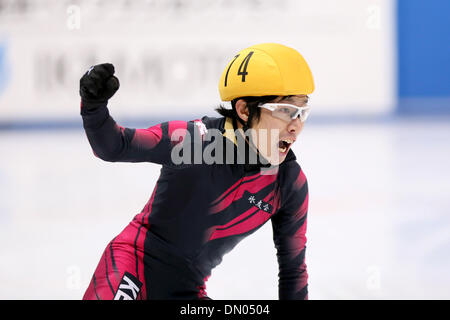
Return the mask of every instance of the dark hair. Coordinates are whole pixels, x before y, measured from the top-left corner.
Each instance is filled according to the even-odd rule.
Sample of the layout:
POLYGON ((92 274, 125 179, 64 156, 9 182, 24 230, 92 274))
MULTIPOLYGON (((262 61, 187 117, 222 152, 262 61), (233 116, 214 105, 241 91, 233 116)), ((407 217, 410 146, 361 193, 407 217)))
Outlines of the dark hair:
POLYGON ((266 103, 275 100, 278 96, 275 95, 271 96, 256 96, 258 97, 250 96, 237 98, 232 100, 231 103, 232 109, 227 109, 222 105, 215 109, 219 114, 225 117, 229 117, 242 123, 244 126, 251 127, 253 120, 259 121, 261 113, 261 109, 257 106, 261 103, 266 103), (240 99, 245 101, 247 105, 249 112, 249 116, 246 124, 238 115, 236 111, 236 102, 240 99))

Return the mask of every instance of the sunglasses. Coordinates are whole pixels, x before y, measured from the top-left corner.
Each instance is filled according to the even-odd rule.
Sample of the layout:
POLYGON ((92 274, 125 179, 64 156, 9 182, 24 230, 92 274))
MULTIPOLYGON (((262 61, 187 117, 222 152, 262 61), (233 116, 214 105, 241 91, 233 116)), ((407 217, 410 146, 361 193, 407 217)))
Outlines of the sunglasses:
POLYGON ((258 107, 266 109, 272 111, 273 116, 288 122, 295 119, 299 117, 300 121, 303 122, 308 118, 310 111, 310 107, 308 106, 303 107, 299 107, 295 105, 282 103, 265 103, 263 104, 259 104, 258 107))

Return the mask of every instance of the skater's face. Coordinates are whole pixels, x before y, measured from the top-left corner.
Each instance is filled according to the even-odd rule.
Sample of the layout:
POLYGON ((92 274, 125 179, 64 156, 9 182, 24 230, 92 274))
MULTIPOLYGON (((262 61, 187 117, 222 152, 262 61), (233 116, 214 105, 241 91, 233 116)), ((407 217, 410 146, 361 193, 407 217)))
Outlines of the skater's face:
MULTIPOLYGON (((278 165, 284 161, 288 152, 292 145, 296 140, 303 128, 304 124, 299 117, 294 119, 286 118, 282 119, 273 112, 265 108, 261 108, 261 115, 259 121, 252 124, 252 139, 259 151, 272 165, 278 165)), ((304 95, 296 95, 288 97, 279 97, 272 101, 272 103, 281 103, 290 104, 299 107, 305 107, 308 101, 308 96, 304 95)), ((246 122, 248 119, 248 111, 246 108, 244 100, 238 100, 236 104, 236 110, 241 118, 246 122)))

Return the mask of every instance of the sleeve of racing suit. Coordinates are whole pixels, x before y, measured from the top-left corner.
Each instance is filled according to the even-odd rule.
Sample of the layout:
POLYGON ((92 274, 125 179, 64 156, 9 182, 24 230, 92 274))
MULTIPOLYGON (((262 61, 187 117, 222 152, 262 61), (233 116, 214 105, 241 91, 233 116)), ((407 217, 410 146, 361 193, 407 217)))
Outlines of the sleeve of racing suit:
POLYGON ((279 300, 308 300, 308 278, 307 267, 305 263, 306 236, 308 204, 308 186, 306 178, 303 172, 297 163, 295 169, 289 172, 290 181, 287 185, 289 189, 286 193, 288 194, 279 211, 271 219, 272 223, 274 244, 277 251, 277 257, 279 268, 279 300))
POLYGON ((193 122, 179 121, 172 121, 166 122, 144 129, 125 128, 117 124, 114 119, 110 116, 109 111, 106 105, 92 110, 85 109, 81 106, 81 114, 83 122, 83 126, 89 142, 96 157, 109 162, 151 162, 159 164, 172 164, 172 160, 171 153, 174 146, 183 140, 186 136, 186 132, 193 134, 195 126, 193 122))

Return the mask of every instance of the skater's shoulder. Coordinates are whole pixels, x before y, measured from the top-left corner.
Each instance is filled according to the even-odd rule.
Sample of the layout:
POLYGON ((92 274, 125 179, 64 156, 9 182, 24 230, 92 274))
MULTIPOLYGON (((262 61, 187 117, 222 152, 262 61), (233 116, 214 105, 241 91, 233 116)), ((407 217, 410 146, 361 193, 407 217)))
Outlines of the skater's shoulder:
POLYGON ((301 177, 301 179, 306 179, 306 177, 302 167, 299 162, 296 158, 294 154, 292 152, 292 157, 288 158, 289 154, 280 166, 279 175, 283 185, 290 185, 300 178, 298 177, 301 177))
POLYGON ((193 121, 200 121, 207 127, 205 128, 224 129, 225 119, 224 117, 211 117, 206 115, 193 121))

